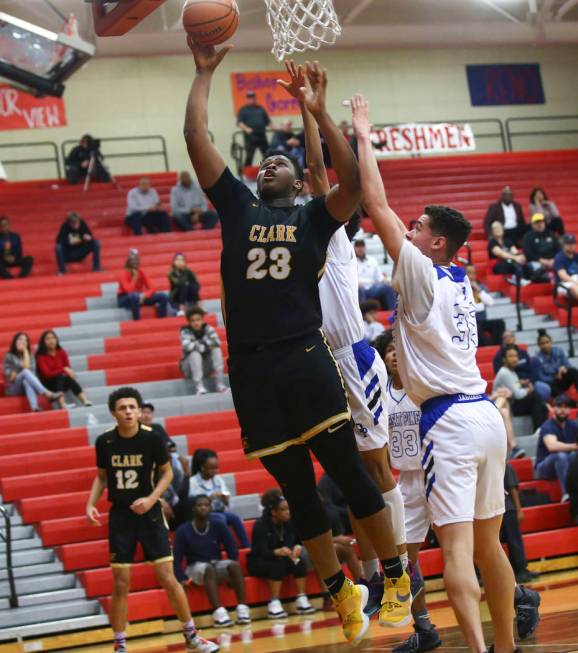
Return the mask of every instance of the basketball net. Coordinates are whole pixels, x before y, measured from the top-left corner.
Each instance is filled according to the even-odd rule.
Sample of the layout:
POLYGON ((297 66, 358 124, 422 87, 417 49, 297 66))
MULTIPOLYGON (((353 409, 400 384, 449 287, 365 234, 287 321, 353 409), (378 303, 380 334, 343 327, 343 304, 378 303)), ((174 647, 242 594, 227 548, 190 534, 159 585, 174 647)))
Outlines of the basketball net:
POLYGON ((313 50, 319 49, 322 44, 333 44, 341 33, 341 28, 331 0, 265 0, 267 11, 267 20, 273 35, 273 45, 272 52, 278 61, 282 61, 285 56, 295 52, 302 52, 308 49, 313 50))

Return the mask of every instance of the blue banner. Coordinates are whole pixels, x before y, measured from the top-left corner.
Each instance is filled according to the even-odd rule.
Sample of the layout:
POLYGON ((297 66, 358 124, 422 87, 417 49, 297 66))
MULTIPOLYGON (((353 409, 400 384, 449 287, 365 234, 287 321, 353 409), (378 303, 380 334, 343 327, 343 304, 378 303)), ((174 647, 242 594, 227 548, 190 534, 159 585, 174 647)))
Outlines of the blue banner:
POLYGON ((493 65, 467 65, 466 70, 472 106, 519 105, 538 104, 544 104, 545 100, 539 64, 495 64, 493 65))

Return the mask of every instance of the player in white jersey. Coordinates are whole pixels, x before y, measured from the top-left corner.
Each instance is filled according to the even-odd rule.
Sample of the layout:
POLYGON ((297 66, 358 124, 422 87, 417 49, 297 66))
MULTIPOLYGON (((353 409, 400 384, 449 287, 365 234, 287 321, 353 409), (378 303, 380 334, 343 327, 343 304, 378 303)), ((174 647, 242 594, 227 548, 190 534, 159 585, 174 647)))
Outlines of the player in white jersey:
POLYGON ((467 643, 475 653, 486 653, 479 609, 481 595, 474 568, 474 556, 483 578, 485 593, 493 621, 495 642, 490 650, 496 653, 512 653, 515 649, 513 632, 514 574, 498 538, 505 505, 503 483, 507 443, 504 425, 498 411, 485 394, 486 384, 481 377, 476 362, 477 332, 472 291, 463 269, 451 265, 451 260, 470 234, 471 226, 459 212, 442 206, 428 206, 410 233, 388 204, 372 145, 367 101, 359 94, 352 100, 354 128, 358 143, 363 202, 394 264, 393 284, 399 294, 395 328, 396 348, 399 373, 408 395, 421 410, 420 437, 428 503, 435 529, 444 554, 444 579, 449 599, 467 643))

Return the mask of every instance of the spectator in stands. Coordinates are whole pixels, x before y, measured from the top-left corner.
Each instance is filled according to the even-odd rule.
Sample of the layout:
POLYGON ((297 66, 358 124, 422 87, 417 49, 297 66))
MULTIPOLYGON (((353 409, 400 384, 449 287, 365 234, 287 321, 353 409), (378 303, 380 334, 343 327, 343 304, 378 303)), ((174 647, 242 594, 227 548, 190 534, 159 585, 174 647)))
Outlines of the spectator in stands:
POLYGON ((164 427, 159 423, 154 421, 155 406, 149 402, 144 402, 142 405, 140 422, 151 427, 154 431, 158 432, 167 444, 168 445, 170 438, 164 427))
POLYGON ((396 307, 397 295, 393 288, 387 281, 386 277, 380 268, 379 264, 375 258, 366 254, 366 247, 364 239, 359 239, 354 242, 354 247, 357 260, 359 291, 359 299, 360 303, 371 298, 379 301, 383 310, 392 310, 396 307))
POLYGON ((516 579, 518 584, 531 582, 540 575, 528 569, 525 548, 520 527, 524 517, 518 489, 519 483, 516 473, 510 464, 506 463, 504 487, 506 493, 505 502, 505 509, 501 529, 501 539, 508 544, 509 557, 516 579))
POLYGON ((302 546, 290 520, 290 513, 288 503, 277 488, 264 493, 261 502, 264 514, 254 523, 251 550, 247 557, 247 567, 250 575, 268 580, 271 599, 268 604, 268 618, 273 619, 285 618, 288 616, 279 599, 283 579, 293 576, 297 587, 296 609, 298 614, 308 614, 314 612, 306 594, 306 576, 307 572, 306 553, 302 546))
POLYGON ((103 163, 103 156, 100 151, 100 141, 94 138, 90 135, 86 133, 81 139, 79 144, 72 149, 65 159, 66 175, 67 179, 70 184, 75 184, 83 182, 89 174, 92 181, 106 182, 110 182, 110 175, 103 163))
POLYGON ((379 303, 375 300, 367 300, 360 303, 360 308, 364 322, 364 339, 371 343, 376 338, 385 331, 385 327, 377 320, 377 314, 380 308, 379 303))
POLYGON ((134 235, 142 235, 143 227, 150 233, 165 232, 171 232, 170 220, 168 214, 162 208, 162 204, 159 196, 156 190, 152 188, 150 179, 147 176, 140 179, 138 186, 128 191, 127 198, 127 210, 125 219, 125 223, 130 227, 134 235))
POLYGON ((195 394, 205 395, 208 391, 204 381, 211 376, 215 375, 216 388, 217 392, 223 392, 227 390, 224 380, 224 370, 220 339, 216 329, 204 321, 205 311, 197 305, 187 310, 186 316, 188 324, 180 328, 180 338, 183 354, 181 361, 181 368, 186 378, 192 379, 195 386, 195 394))
POLYGON ((211 519, 211 502, 208 496, 198 494, 192 502, 193 513, 192 520, 178 527, 175 534, 174 549, 174 571, 177 578, 185 587, 198 586, 204 587, 209 601, 213 609, 213 623, 215 627, 231 627, 233 623, 227 610, 220 601, 218 586, 227 584, 234 590, 237 600, 237 624, 247 624, 251 622, 249 608, 246 604, 245 593, 245 584, 242 570, 238 560, 238 549, 230 532, 222 522, 211 519), (221 554, 222 547, 227 552, 227 559, 222 559, 221 554), (183 557, 186 561, 186 572, 183 568, 183 557))
POLYGON ((529 211, 530 215, 537 213, 543 214, 545 218, 547 228, 559 236, 564 234, 564 224, 556 204, 548 198, 545 191, 539 187, 535 187, 530 194, 530 198, 529 211))
POLYGON ((6 396, 26 395, 31 411, 37 412, 42 410, 38 403, 38 395, 43 395, 50 401, 58 402, 60 408, 64 408, 64 396, 62 392, 52 392, 41 383, 34 372, 34 360, 31 353, 29 336, 22 332, 18 332, 13 337, 10 348, 4 358, 3 369, 6 396))
POLYGON ((46 388, 55 393, 61 393, 72 392, 85 407, 94 405, 87 397, 77 380, 76 375, 71 366, 67 352, 61 346, 57 334, 52 330, 46 330, 41 334, 36 354, 36 366, 39 378, 46 388))
POLYGON ((245 159, 244 166, 252 166, 255 150, 259 149, 264 158, 268 148, 268 142, 266 134, 266 130, 271 122, 270 118, 265 108, 257 104, 256 95, 254 91, 249 91, 246 95, 247 103, 240 108, 237 118, 237 124, 244 133, 245 159))
POLYGON ((295 205, 304 205, 308 203, 313 197, 311 192, 311 188, 309 183, 306 178, 303 183, 303 188, 299 194, 295 199, 295 205))
POLYGON ((140 258, 137 250, 133 249, 130 253, 125 264, 125 270, 121 273, 117 298, 118 307, 129 309, 132 313, 133 320, 140 320, 140 309, 141 305, 155 305, 157 317, 162 318, 167 316, 168 299, 166 294, 161 292, 156 292, 154 287, 145 272, 140 268, 140 258))
POLYGON ((524 235, 522 242, 522 248, 528 263, 532 267, 533 273, 533 280, 549 280, 547 273, 553 269, 554 258, 560 249, 560 244, 554 233, 547 229, 543 214, 537 213, 532 216, 531 221, 531 230, 524 235))
POLYGON ((470 281, 474 297, 474 302, 476 313, 476 319, 478 330, 478 345, 482 346, 495 345, 500 343, 505 329, 505 323, 503 319, 488 319, 486 308, 494 304, 494 299, 485 285, 478 281, 477 276, 477 270, 473 264, 466 265, 466 273, 470 281))
POLYGON ((560 347, 553 346, 552 337, 543 329, 539 329, 537 343, 539 347, 539 351, 532 360, 533 368, 535 371, 536 379, 549 385, 551 389, 551 395, 555 397, 560 394, 566 391, 573 385, 578 389, 578 370, 572 366, 564 350, 560 347))
POLYGON ((75 212, 70 212, 62 225, 57 235, 55 251, 59 274, 66 274, 66 263, 71 262, 79 262, 83 260, 90 254, 92 254, 93 262, 92 268, 95 272, 100 271, 100 245, 99 241, 94 239, 91 230, 85 221, 75 212))
POLYGON ((524 286, 531 283, 532 269, 527 263, 525 256, 516 246, 513 241, 505 237, 504 227, 502 223, 496 221, 491 224, 491 236, 488 243, 488 252, 490 260, 495 261, 492 271, 496 274, 511 275, 506 281, 515 285, 520 281, 520 285, 524 286))
POLYGON ((526 451, 518 446, 512 420, 512 411, 511 406, 512 392, 504 386, 493 391, 489 398, 495 405, 499 411, 502 417, 506 431, 508 446, 508 457, 512 459, 517 459, 526 456, 526 451))
POLYGON ((197 181, 193 180, 189 172, 184 171, 180 173, 179 181, 171 190, 171 209, 173 218, 180 229, 186 231, 190 231, 194 229, 196 225, 200 225, 204 229, 211 229, 216 226, 219 220, 218 214, 214 211, 208 209, 208 203, 205 195, 197 181))
POLYGON ((298 161, 300 166, 304 168, 305 162, 305 149, 303 140, 299 136, 293 129, 293 124, 291 120, 286 120, 281 123, 281 129, 274 131, 271 143, 271 149, 275 152, 279 152, 293 156, 298 161))
POLYGON ((219 462, 216 452, 210 449, 201 448, 194 452, 191 463, 192 473, 189 484, 188 496, 192 497, 202 494, 210 496, 212 511, 215 517, 233 529, 242 548, 249 548, 250 544, 242 519, 229 509, 230 499, 230 493, 223 477, 219 475, 219 462))
POLYGON ((169 297, 169 301, 173 308, 177 310, 179 316, 183 316, 187 307, 198 304, 200 300, 200 285, 195 274, 187 266, 185 255, 181 253, 174 255, 172 266, 168 276, 170 286, 169 297))
POLYGON ((341 534, 346 533, 352 533, 349 515, 348 505, 345 497, 334 481, 325 472, 319 482, 317 488, 332 524, 332 530, 341 534), (335 526, 339 523, 339 529, 335 526))
POLYGON ((559 292, 566 292, 574 300, 578 300, 578 254, 576 251, 576 237, 572 234, 566 234, 561 237, 562 246, 562 250, 555 255, 554 259, 553 268, 557 275, 558 280, 563 289, 559 292))
POLYGON ((512 415, 517 416, 528 415, 532 417, 533 427, 536 431, 543 424, 548 415, 548 406, 535 391, 532 382, 525 382, 524 386, 518 377, 516 370, 519 361, 516 345, 508 345, 504 348, 503 365, 498 372, 494 380, 493 389, 507 388, 511 393, 511 400, 512 415))
POLYGON ((354 134, 349 123, 345 119, 339 123, 338 127, 350 145, 357 158, 358 155, 358 148, 357 139, 354 134))
POLYGON ((578 456, 576 456, 570 463, 568 467, 567 480, 566 482, 567 486, 567 491, 569 495, 571 514, 577 525, 578 523, 578 456))
POLYGON ((0 277, 7 279, 15 278, 10 268, 20 268, 19 278, 27 277, 30 273, 33 265, 33 257, 29 256, 23 256, 22 249, 22 243, 20 235, 10 230, 10 222, 7 216, 0 216, 0 277))
POLYGON ((574 462, 578 456, 578 422, 569 419, 569 413, 571 402, 567 396, 563 394, 556 397, 554 401, 554 416, 543 424, 540 431, 536 456, 535 467, 537 478, 549 480, 558 479, 560 484, 563 503, 569 499, 566 483, 570 464, 574 462))
POLYGON ((487 237, 491 231, 491 225, 496 221, 500 222, 504 227, 506 238, 516 244, 520 241, 527 229, 522 207, 519 203, 514 201, 514 196, 510 186, 503 187, 499 201, 489 206, 484 220, 484 231, 487 237))

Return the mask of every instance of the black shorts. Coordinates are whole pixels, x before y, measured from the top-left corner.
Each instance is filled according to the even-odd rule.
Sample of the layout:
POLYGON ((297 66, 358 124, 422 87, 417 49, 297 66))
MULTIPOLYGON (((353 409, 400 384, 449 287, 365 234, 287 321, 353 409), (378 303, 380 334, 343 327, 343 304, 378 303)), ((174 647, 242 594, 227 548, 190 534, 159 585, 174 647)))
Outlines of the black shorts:
POLYGON ((109 541, 110 563, 112 567, 126 566, 132 564, 136 550, 139 541, 144 551, 145 560, 156 563, 173 560, 169 536, 169 529, 165 519, 159 502, 149 511, 142 515, 135 514, 129 507, 112 506, 109 515, 109 541))
POLYGON ((236 412, 241 426, 243 450, 248 457, 260 457, 279 453, 292 445, 303 444, 316 435, 351 418, 348 402, 341 373, 322 332, 316 331, 311 334, 289 341, 241 353, 236 352, 229 357, 229 378, 236 412))

